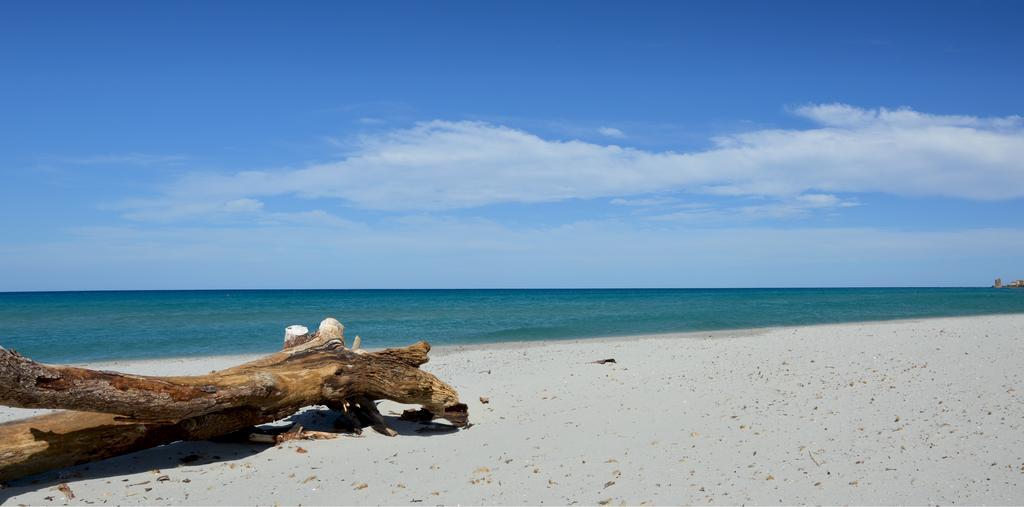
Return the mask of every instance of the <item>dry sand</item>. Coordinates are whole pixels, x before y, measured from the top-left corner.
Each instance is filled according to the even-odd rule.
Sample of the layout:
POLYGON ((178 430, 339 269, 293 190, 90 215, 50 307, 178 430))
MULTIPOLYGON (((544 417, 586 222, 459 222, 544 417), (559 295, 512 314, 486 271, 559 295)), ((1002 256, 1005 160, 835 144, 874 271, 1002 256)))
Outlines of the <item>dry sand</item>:
MULTIPOLYGON (((367 431, 362 437, 288 443, 280 447, 184 442, 16 482, 0 492, 3 504, 68 504, 57 485, 65 481, 77 497, 70 503, 111 504, 733 504, 1024 504, 1024 315, 834 325, 709 334, 669 335, 436 350, 426 368, 455 386, 469 405, 473 427, 453 434, 416 434, 416 426, 394 421, 402 434, 392 439, 367 431), (614 357, 616 364, 588 363, 614 357)), ((247 358, 216 357, 199 359, 108 363, 101 366, 143 373, 197 373, 234 364, 247 358)), ((326 412, 311 410, 299 416, 308 428, 330 428, 326 412)), ((2 409, 0 420, 22 417, 32 411, 2 409)), ((383 413, 403 408, 386 402, 383 413)))

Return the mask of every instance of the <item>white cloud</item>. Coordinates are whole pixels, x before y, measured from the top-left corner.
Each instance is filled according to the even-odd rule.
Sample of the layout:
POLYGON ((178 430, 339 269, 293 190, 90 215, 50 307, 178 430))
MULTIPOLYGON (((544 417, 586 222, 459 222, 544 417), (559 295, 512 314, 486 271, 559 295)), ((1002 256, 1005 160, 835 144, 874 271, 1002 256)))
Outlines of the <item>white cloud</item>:
POLYGON ((1024 198, 1024 120, 1017 116, 994 118, 926 114, 907 109, 863 109, 839 103, 798 107, 793 112, 816 122, 817 126, 804 129, 765 129, 718 137, 711 149, 690 152, 652 151, 572 140, 551 140, 520 130, 486 123, 435 121, 356 139, 343 160, 292 169, 248 171, 227 175, 194 174, 172 184, 162 197, 138 203, 152 214, 165 205, 169 215, 181 206, 287 194, 308 198, 338 198, 357 208, 394 211, 459 209, 507 202, 530 203, 679 192, 766 197, 790 207, 826 207, 841 194, 877 192, 903 196, 940 196, 984 200, 1024 198))
POLYGON ((621 139, 626 137, 625 133, 621 130, 617 128, 611 127, 600 127, 598 130, 599 133, 607 137, 621 139))

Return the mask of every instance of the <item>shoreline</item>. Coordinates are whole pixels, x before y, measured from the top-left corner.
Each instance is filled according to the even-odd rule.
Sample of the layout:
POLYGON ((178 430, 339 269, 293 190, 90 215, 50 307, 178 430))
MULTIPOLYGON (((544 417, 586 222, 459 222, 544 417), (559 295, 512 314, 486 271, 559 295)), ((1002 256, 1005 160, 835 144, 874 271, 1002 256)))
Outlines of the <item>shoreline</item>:
MULTIPOLYGON (((957 319, 967 319, 1004 316, 1024 316, 1024 313, 992 313, 988 314, 905 318, 773 326, 689 331, 674 331, 655 333, 615 335, 527 340, 512 340, 482 343, 431 345, 430 357, 438 357, 460 351, 517 349, 528 347, 543 347, 551 344, 568 343, 589 343, 614 342, 622 340, 705 339, 707 338, 724 339, 758 335, 779 330, 799 328, 813 328, 848 325, 893 324, 905 323, 912 324, 936 320, 957 319)), ((264 352, 147 357, 68 362, 49 362, 45 363, 97 368, 122 365, 141 365, 153 363, 211 359, 234 359, 240 363, 249 361, 278 352, 280 348, 264 352)), ((364 340, 364 349, 371 351, 378 351, 389 347, 367 347, 364 340)), ((419 341, 411 338, 404 346, 410 345, 419 341)), ((350 343, 353 336, 346 336, 346 341, 350 343)))
MULTIPOLYGON (((385 401, 379 408, 401 434, 392 439, 366 431, 361 437, 287 443, 277 447, 206 442, 180 442, 124 456, 19 480, 0 490, 0 504, 67 504, 57 486, 66 482, 80 502, 119 504, 482 504, 640 504, 1020 504, 1024 497, 1024 390, 1024 313, 771 328, 723 332, 437 347, 423 368, 450 383, 470 407, 471 428, 453 433, 425 435, 394 417, 405 406, 385 401), (617 363, 598 365, 590 361, 614 357, 617 363)), ((153 374, 195 374, 234 365, 239 355, 116 363, 123 370, 153 374)), ((309 429, 331 429, 331 414, 315 407, 294 417, 309 429)), ((28 411, 0 408, 0 422, 26 416, 28 411)))

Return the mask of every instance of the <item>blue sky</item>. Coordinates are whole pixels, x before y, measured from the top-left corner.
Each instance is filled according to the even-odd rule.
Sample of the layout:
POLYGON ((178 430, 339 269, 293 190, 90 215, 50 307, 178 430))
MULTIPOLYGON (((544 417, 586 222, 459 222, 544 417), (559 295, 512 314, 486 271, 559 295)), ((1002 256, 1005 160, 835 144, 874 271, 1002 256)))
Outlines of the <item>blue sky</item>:
POLYGON ((710 2, 318 3, 192 2, 6 2, 0 13, 0 290, 251 288, 983 285, 996 276, 1024 277, 1024 34, 1020 2, 710 2))

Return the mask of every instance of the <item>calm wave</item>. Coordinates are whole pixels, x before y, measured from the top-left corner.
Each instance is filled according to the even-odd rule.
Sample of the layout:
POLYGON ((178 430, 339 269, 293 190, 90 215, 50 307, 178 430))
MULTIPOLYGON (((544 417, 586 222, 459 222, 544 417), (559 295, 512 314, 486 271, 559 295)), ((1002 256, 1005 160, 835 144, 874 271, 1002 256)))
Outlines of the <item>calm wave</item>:
POLYGON ((436 346, 522 340, 548 340, 587 337, 913 318, 1024 312, 1024 290, 973 288, 853 288, 849 289, 631 289, 555 290, 263 290, 0 293, 0 344, 42 361, 63 362, 261 352, 278 350, 285 325, 299 323, 313 328, 325 316, 335 316, 346 325, 346 337, 362 336, 367 347, 399 346, 424 338, 436 346))

